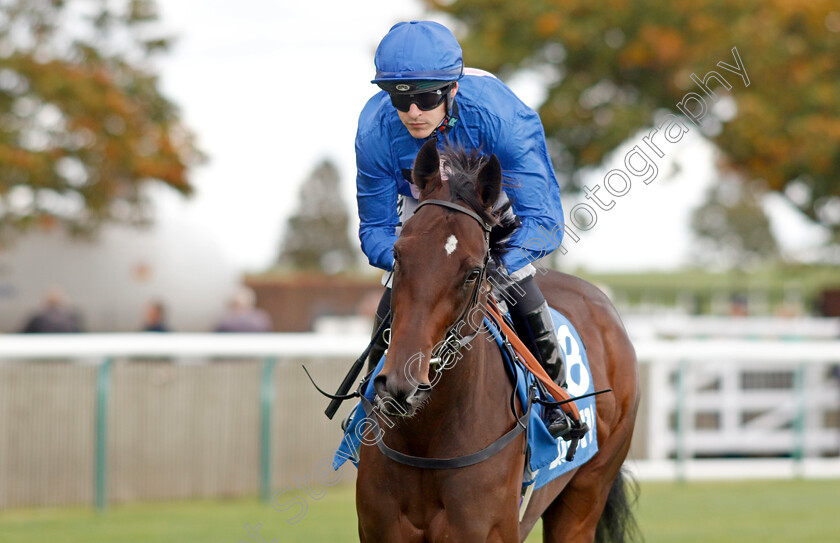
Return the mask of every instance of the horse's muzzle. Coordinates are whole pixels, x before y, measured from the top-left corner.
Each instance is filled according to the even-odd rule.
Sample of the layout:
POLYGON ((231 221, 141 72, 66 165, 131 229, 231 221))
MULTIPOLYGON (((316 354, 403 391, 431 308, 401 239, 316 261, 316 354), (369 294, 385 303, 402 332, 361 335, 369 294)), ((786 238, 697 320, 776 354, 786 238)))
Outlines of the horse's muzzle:
POLYGON ((374 405, 381 413, 388 416, 407 417, 413 416, 429 397, 431 390, 431 385, 422 383, 414 387, 406 381, 400 384, 395 383, 384 375, 380 374, 375 378, 373 383, 376 394, 374 405))

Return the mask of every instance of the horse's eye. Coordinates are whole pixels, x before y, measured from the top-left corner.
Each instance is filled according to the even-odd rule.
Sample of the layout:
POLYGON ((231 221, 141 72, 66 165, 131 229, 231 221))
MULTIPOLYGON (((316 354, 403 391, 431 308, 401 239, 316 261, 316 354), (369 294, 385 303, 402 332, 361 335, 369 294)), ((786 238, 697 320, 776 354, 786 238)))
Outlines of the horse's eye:
POLYGON ((477 268, 472 270, 468 273, 468 274, 465 280, 465 283, 470 284, 468 283, 473 283, 478 280, 481 275, 481 269, 477 268))

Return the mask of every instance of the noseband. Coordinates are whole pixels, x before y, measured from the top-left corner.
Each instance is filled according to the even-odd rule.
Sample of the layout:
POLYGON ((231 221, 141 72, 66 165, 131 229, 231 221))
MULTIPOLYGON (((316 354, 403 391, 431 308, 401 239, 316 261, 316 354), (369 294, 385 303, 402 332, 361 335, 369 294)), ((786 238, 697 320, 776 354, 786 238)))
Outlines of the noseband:
POLYGON ((445 369, 450 360, 457 359, 457 355, 461 348, 470 343, 478 335, 478 330, 467 336, 461 336, 459 332, 462 325, 472 309, 477 305, 481 287, 485 279, 490 256, 489 245, 489 236, 493 226, 484 221, 476 212, 458 204, 443 200, 430 199, 422 201, 414 211, 415 215, 419 209, 426 205, 432 205, 447 208, 469 216, 479 224, 483 231, 485 246, 484 258, 480 274, 475 283, 469 302, 461 314, 449 328, 439 349, 437 357, 433 352, 430 364, 438 365, 437 372, 445 369))

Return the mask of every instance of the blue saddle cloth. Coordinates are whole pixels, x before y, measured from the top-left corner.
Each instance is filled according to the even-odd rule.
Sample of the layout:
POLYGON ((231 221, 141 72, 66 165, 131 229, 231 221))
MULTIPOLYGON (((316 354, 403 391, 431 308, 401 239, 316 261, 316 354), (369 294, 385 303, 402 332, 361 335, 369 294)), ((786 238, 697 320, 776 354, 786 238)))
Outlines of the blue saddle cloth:
MULTIPOLYGON (((590 431, 580 440, 574 459, 570 462, 565 459, 569 442, 551 437, 542 419, 542 406, 535 404, 531 412, 528 434, 529 461, 523 476, 523 487, 534 484, 537 489, 570 470, 582 465, 592 458, 598 450, 595 408, 595 396, 576 401, 582 420, 588 424, 590 431)), ((575 328, 567 318, 551 308, 552 316, 559 343, 565 354, 567 378, 567 389, 571 396, 575 397, 594 392, 594 386, 584 346, 575 328)), ((358 452, 368 427, 362 423, 366 417, 360 402, 354 410, 353 416, 334 457, 333 467, 336 471, 349 459, 358 467, 358 452)), ((517 392, 522 405, 526 405, 528 391, 535 377, 507 357, 505 349, 501 349, 505 363, 512 367, 517 378, 517 392)), ((491 321, 485 318, 485 324, 494 336, 498 344, 502 345, 502 337, 491 321)), ((372 402, 375 395, 371 378, 364 391, 365 397, 372 402)), ((383 357, 374 371, 374 376, 380 371, 384 363, 383 357)))

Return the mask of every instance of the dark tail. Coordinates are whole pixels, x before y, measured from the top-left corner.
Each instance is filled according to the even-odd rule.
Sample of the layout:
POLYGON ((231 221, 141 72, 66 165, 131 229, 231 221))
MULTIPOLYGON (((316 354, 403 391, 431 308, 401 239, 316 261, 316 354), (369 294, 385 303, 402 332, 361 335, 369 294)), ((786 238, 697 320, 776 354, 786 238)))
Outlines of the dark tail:
POLYGON ((624 543, 639 542, 643 539, 633 514, 633 509, 638 501, 639 491, 638 484, 622 468, 612 484, 604 511, 597 525, 595 543, 624 543))

